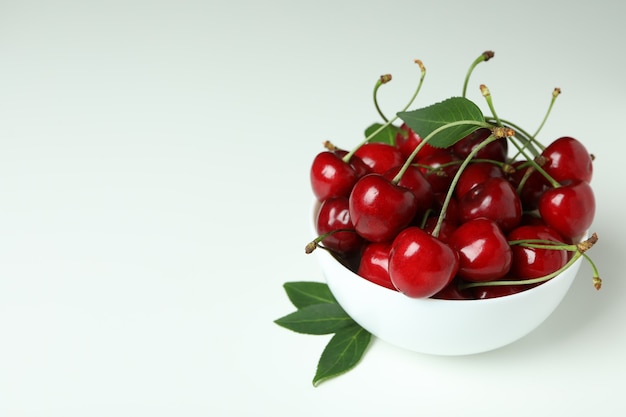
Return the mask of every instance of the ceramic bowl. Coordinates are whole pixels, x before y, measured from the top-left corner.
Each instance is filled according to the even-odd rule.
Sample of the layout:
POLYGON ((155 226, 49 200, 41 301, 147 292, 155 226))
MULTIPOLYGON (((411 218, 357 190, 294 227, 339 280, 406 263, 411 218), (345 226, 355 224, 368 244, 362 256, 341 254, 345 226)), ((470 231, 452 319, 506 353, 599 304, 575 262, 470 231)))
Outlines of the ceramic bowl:
MULTIPOLYGON (((524 337, 545 321, 557 307, 568 291, 581 265, 582 257, 562 273, 541 285, 516 294, 490 299, 466 300, 415 299, 373 283, 355 274, 339 262, 328 251, 319 249, 314 252, 330 290, 344 310, 360 325, 378 338, 396 346, 420 353, 439 355, 469 355, 493 350, 512 343, 524 337)), ((311 221, 311 233, 316 236, 314 221, 311 221)), ((313 219, 319 205, 314 203, 313 208, 313 219)))

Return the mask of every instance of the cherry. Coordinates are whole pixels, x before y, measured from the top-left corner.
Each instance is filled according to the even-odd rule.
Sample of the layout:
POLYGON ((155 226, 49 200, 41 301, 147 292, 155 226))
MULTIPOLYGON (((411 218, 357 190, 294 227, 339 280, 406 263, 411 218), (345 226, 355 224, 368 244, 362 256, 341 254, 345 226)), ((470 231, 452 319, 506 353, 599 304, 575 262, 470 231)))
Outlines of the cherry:
MULTIPOLYGON (((404 123, 403 123, 395 137, 396 147, 398 148, 405 158, 409 158, 415 149, 423 140, 420 136, 411 129, 404 123)), ((440 148, 436 148, 427 143, 420 149, 415 157, 419 159, 438 152, 440 148)))
POLYGON ((528 165, 526 161, 517 161, 512 164, 515 171, 509 175, 509 180, 517 190, 524 210, 530 211, 536 209, 538 204, 539 199, 544 192, 550 188, 550 182, 538 171, 532 165, 528 165))
POLYGON ((457 253, 448 245, 417 227, 408 227, 398 234, 392 244, 389 261, 389 272, 392 283, 401 292, 409 297, 416 298, 423 298, 430 297, 439 292, 451 282, 458 270, 459 260, 457 253))
POLYGON ((485 217, 492 220, 497 223, 505 233, 517 226, 521 222, 522 209, 521 202, 515 190, 509 181, 504 178, 494 177, 486 180, 482 183, 477 185, 462 196, 459 200, 459 209, 461 221, 464 222, 481 217, 485 217))
POLYGON ((541 155, 545 158, 545 162, 542 167, 552 178, 558 182, 562 182, 568 180, 578 180, 586 182, 590 182, 592 178, 593 168, 592 157, 582 143, 574 138, 565 136, 557 139, 551 143, 542 151, 541 155))
POLYGON ((334 197, 348 196, 354 185, 360 177, 364 175, 367 168, 358 157, 352 156, 351 163, 347 163, 341 158, 345 155, 345 151, 332 152, 330 151, 323 151, 314 158, 310 171, 310 180, 313 192, 316 198, 321 201, 334 197))
MULTIPOLYGON (((432 187, 417 166, 410 165, 402 175, 397 184, 412 191, 416 198, 417 204, 416 214, 421 215, 431 208, 434 202, 435 198, 432 187)), ((402 168, 400 165, 391 169, 384 174, 384 177, 391 181, 396 177, 402 168)))
POLYGON ((522 292, 537 285, 530 285, 513 284, 509 285, 477 286, 470 289, 475 299, 485 299, 496 298, 511 295, 522 292))
POLYGON ((552 188, 544 192, 539 201, 539 212, 546 224, 552 227, 568 241, 573 242, 580 238, 589 228, 594 219, 596 206, 594 193, 589 183, 577 180, 566 183, 560 187, 552 188))
POLYGON ((405 158, 398 148, 386 143, 378 142, 370 142, 362 145, 355 151, 354 155, 361 159, 370 169, 371 172, 379 174, 383 174, 392 168, 400 166, 404 163, 405 158))
POLYGON ((512 251, 505 236, 498 225, 494 221, 484 218, 478 218, 467 222, 458 227, 449 238, 449 245, 459 253, 459 265, 458 276, 471 282, 482 282, 496 280, 505 276, 510 271, 512 260, 512 251))
POLYGON ((325 200, 321 203, 316 220, 316 230, 319 235, 328 235, 321 241, 326 248, 344 254, 355 252, 360 249, 363 244, 363 239, 357 234, 351 221, 349 210, 349 202, 347 197, 336 197, 325 200))
MULTIPOLYGON (((451 236, 456 229, 456 226, 451 222, 445 219, 444 219, 441 224, 437 238, 443 242, 448 243, 451 236)), ((426 221, 424 225, 423 230, 430 234, 433 233, 439 218, 438 216, 436 217, 429 217, 426 221)))
MULTIPOLYGON (((453 145, 452 148, 452 152, 462 159, 466 158, 474 148, 486 139, 492 134, 491 130, 486 128, 479 128, 453 145)), ((508 150, 508 143, 506 138, 500 138, 488 144, 483 148, 479 150, 475 156, 476 159, 484 159, 502 162, 506 161, 508 150)))
POLYGON ((391 241, 386 242, 373 242, 366 245, 362 252, 361 259, 357 273, 360 276, 376 284, 392 290, 397 291, 390 279, 388 267, 390 251, 391 249, 391 241))
POLYGON ((357 233, 369 241, 378 242, 391 240, 414 219, 417 208, 417 202, 414 192, 398 185, 378 174, 368 174, 357 181, 349 197, 349 207, 350 215, 357 233))
MULTIPOLYGON (((460 209, 458 201, 453 195, 448 203, 445 213, 444 221, 449 223, 452 226, 458 226, 461 222, 460 213, 460 209)), ((440 215, 443 209, 443 205, 446 197, 446 193, 436 193, 435 196, 435 201, 432 208, 434 214, 440 215)))
MULTIPOLYGON (((527 247, 521 245, 511 244, 513 259, 512 257, 511 275, 518 279, 530 279, 542 277, 552 273, 562 268, 568 262, 568 252, 563 249, 545 249, 541 248, 527 247)), ((542 225, 525 225, 513 229, 507 236, 508 241, 541 240, 563 243, 563 239, 555 230, 548 226, 542 225)))
POLYGON ((454 176, 458 170, 462 159, 446 149, 440 149, 438 152, 417 160, 418 165, 430 183, 435 193, 445 193, 449 187, 452 181, 454 176))
POLYGON ((489 178, 496 177, 504 178, 505 176, 504 171, 496 164, 488 162, 475 162, 469 164, 462 172, 456 185, 454 191, 456 198, 460 197, 475 186, 483 182, 489 178))

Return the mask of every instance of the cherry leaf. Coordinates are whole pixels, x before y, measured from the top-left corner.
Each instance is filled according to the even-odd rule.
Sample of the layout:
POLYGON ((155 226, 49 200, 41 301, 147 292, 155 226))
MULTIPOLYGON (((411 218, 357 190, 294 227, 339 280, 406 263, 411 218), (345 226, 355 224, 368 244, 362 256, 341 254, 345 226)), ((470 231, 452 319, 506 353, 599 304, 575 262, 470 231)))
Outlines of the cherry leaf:
POLYGON ((302 281, 298 282, 288 282, 283 285, 289 299, 296 308, 300 308, 315 304, 332 303, 336 303, 335 299, 327 285, 327 284, 319 282, 311 282, 302 281))
POLYGON ((293 331, 299 333, 318 335, 329 334, 334 333, 348 326, 356 324, 352 318, 336 303, 325 303, 309 305, 274 321, 276 324, 293 331))
POLYGON ((325 348, 319 360, 317 370, 313 380, 313 385, 316 386, 324 380, 340 375, 348 371, 358 364, 370 343, 372 335, 364 329, 355 323, 355 324, 340 330, 333 336, 325 348))
POLYGON ((480 127, 487 126, 484 116, 478 106, 469 100, 463 97, 453 97, 443 101, 420 109, 398 113, 398 117, 409 127, 423 138, 426 138, 438 129, 442 130, 434 134, 427 142, 434 147, 445 148, 451 146, 480 127), (467 123, 457 125, 453 125, 444 129, 441 128, 452 123, 462 122, 467 120, 467 123))
POLYGON ((365 133, 365 137, 369 137, 370 135, 374 135, 367 142, 377 142, 395 145, 395 139, 396 135, 401 129, 391 124, 385 126, 379 123, 375 123, 366 128, 365 133))

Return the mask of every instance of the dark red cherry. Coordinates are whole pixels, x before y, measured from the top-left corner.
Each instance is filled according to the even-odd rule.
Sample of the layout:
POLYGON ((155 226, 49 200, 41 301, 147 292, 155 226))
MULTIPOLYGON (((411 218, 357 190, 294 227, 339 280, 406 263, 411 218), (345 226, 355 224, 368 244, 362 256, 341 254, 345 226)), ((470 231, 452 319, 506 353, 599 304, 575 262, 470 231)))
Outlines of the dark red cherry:
POLYGON ((359 157, 370 169, 371 172, 379 174, 383 174, 392 168, 400 166, 404 163, 405 159, 399 149, 389 144, 377 142, 370 142, 359 147, 355 152, 355 156, 359 157))
POLYGON ((320 153, 314 158, 310 171, 310 181, 313 192, 316 198, 320 201, 335 197, 347 197, 350 193, 352 188, 356 182, 363 174, 363 166, 358 157, 351 157, 352 164, 347 163, 342 160, 341 152, 324 151, 320 153))
POLYGON ((512 164, 515 170, 515 171, 509 175, 509 180, 518 192, 523 209, 527 211, 531 211, 537 208, 539 199, 544 192, 550 188, 550 183, 541 173, 524 161, 517 161, 512 164), (521 188, 519 188, 522 181, 524 181, 521 188))
MULTIPOLYGON (((456 229, 456 226, 452 223, 444 219, 441 224, 438 235, 436 237, 440 240, 445 243, 449 242, 450 237, 456 229)), ((424 225, 423 230, 432 235, 438 221, 439 217, 429 217, 426 221, 424 225)))
POLYGON ((379 242, 391 240, 412 221, 416 213, 417 203, 415 196, 411 190, 397 185, 378 174, 368 174, 357 181, 349 197, 349 207, 351 219, 358 234, 370 241, 379 242))
POLYGON ((578 180, 586 182, 591 182, 593 171, 593 166, 592 157, 583 144, 579 141, 571 137, 560 137, 551 143, 542 151, 541 155, 545 158, 545 162, 541 167, 554 179, 560 183, 569 180, 578 180))
POLYGON ((461 174, 454 190, 455 196, 458 198, 477 185, 483 182, 489 178, 496 177, 505 178, 504 171, 498 165, 488 162, 474 162, 467 165, 461 174))
POLYGON ((322 244, 330 250, 344 254, 352 253, 358 251, 364 243, 362 238, 356 232, 350 218, 349 207, 349 202, 347 197, 336 197, 325 200, 321 203, 316 220, 316 228, 317 232, 320 236, 333 231, 346 229, 352 231, 342 231, 333 233, 322 240, 322 244))
POLYGON ((458 200, 460 217, 462 222, 484 217, 492 220, 497 223, 505 233, 517 226, 521 222, 522 208, 520 200, 515 190, 509 181, 503 178, 495 177, 487 180, 468 191, 458 200))
POLYGON ((573 181, 559 187, 550 189, 544 192, 539 201, 539 212, 545 223, 555 229, 564 238, 569 242, 575 241, 583 235, 590 227, 594 219, 596 206, 594 193, 589 183, 582 181, 573 181))
POLYGON ((392 243, 389 262, 389 271, 392 283, 399 291, 412 298, 423 298, 430 297, 439 292, 453 280, 458 269, 458 255, 451 247, 417 227, 409 227, 400 232, 392 243))
POLYGON ((386 242, 373 242, 366 245, 362 252, 361 259, 357 273, 360 276, 376 284, 392 290, 397 291, 390 279, 388 267, 391 247, 391 241, 386 242))
MULTIPOLYGON (((464 159, 470 154, 473 149, 485 140, 491 135, 491 130, 486 128, 479 128, 453 145, 452 150, 456 155, 462 159, 464 159)), ((477 152, 475 159, 484 159, 505 162, 508 151, 508 143, 506 138, 502 138, 491 142, 477 152)))
POLYGON ((467 222, 459 226, 450 237, 448 244, 459 253, 459 265, 458 276, 466 280, 474 282, 481 282, 497 280, 505 276, 511 268, 512 252, 505 235, 494 221, 484 218, 478 218, 467 222))
MULTIPOLYGON (((397 185, 411 190, 415 195, 417 203, 417 215, 421 215, 431 208, 434 202, 435 197, 431 186, 417 166, 409 165, 397 185)), ((384 174, 384 177, 391 181, 398 174, 402 167, 398 166, 391 169, 384 174)))
MULTIPOLYGON (((513 257, 511 271, 511 275, 518 279, 530 279, 542 277, 552 273, 560 269, 567 263, 568 257, 567 251, 563 249, 546 249, 526 247, 514 244, 511 245, 513 257)), ((534 225, 525 225, 513 229, 507 236, 508 241, 515 241, 533 239, 537 239, 554 242, 564 242, 563 238, 553 229, 548 226, 534 225)))
POLYGON ((416 161, 426 178, 431 184, 434 193, 446 193, 462 161, 458 156, 446 149, 440 149, 439 152, 427 156, 416 161))
MULTIPOLYGON (((423 140, 420 136, 411 129, 404 123, 400 126, 400 131, 397 133, 395 138, 396 146, 401 152, 406 159, 412 154, 415 149, 423 140)), ((427 143, 419 150, 414 160, 427 156, 436 153, 440 150, 432 146, 427 143)))

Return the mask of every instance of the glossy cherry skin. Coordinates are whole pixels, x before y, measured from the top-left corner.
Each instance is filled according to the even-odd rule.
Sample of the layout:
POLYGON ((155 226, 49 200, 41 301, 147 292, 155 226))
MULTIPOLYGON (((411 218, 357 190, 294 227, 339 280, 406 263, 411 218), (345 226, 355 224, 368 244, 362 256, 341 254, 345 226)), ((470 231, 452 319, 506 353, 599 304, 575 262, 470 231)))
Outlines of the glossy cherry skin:
POLYGON ((509 181, 503 178, 494 177, 488 179, 465 193, 459 200, 459 210, 461 221, 466 222, 473 219, 484 217, 492 220, 498 224, 505 233, 517 226, 521 222, 522 210, 521 202, 515 190, 509 181))
POLYGON ((459 157, 446 149, 440 149, 437 153, 421 158, 416 161, 426 178, 431 184, 434 193, 445 193, 448 189, 455 175, 459 168, 461 161, 459 157))
POLYGON ((327 248, 341 254, 348 254, 358 251, 362 246, 364 242, 362 238, 356 232, 350 218, 349 207, 349 202, 347 197, 336 197, 325 200, 321 203, 316 220, 316 229, 319 236, 337 230, 344 229, 353 231, 344 231, 333 233, 322 240, 322 244, 327 248))
POLYGON ((591 182, 593 171, 593 166, 592 157, 583 144, 579 141, 571 137, 560 137, 551 143, 542 151, 541 155, 545 158, 545 163, 541 166, 549 175, 559 183, 570 180, 578 180, 586 182, 591 182))
MULTIPOLYGON (((409 158, 417 146, 423 142, 422 138, 404 123, 400 126, 400 131, 397 133, 395 138, 396 146, 401 152, 405 158, 409 158)), ((436 148, 426 143, 418 152, 414 160, 416 160, 438 152, 440 148, 436 148)))
POLYGON ((498 225, 491 220, 484 218, 479 218, 464 223, 456 229, 449 239, 449 245, 459 253, 459 265, 458 276, 468 281, 477 282, 493 281, 504 277, 510 271, 512 260, 512 251, 505 236, 498 225))
MULTIPOLYGON (((452 151, 463 160, 470 154, 473 149, 485 140, 491 135, 491 130, 486 128, 479 128, 464 138, 457 142, 452 147, 452 151)), ((475 159, 484 159, 505 162, 506 160, 508 149, 508 143, 506 138, 502 138, 491 142, 477 152, 475 159)))
POLYGON ((595 215, 596 206, 594 193, 589 183, 582 181, 574 181, 562 186, 545 191, 539 201, 539 212, 545 223, 553 228, 564 238, 569 242, 576 241, 588 230, 592 223, 595 215))
POLYGON ((458 269, 459 259, 457 254, 451 247, 417 227, 409 227, 400 232, 393 242, 389 262, 389 271, 392 283, 402 293, 411 298, 425 298, 430 297, 438 293, 452 281, 458 269))
POLYGON ((376 284, 392 290, 397 291, 395 287, 392 283, 389 274, 388 266, 391 247, 391 241, 386 242, 373 242, 366 245, 362 252, 359 267, 357 273, 360 276, 376 284))
POLYGON ((372 142, 361 145, 356 151, 354 155, 360 158, 370 169, 371 173, 383 174, 392 168, 403 165, 405 159, 399 149, 389 144, 377 142, 372 142))
POLYGON ((415 194, 410 190, 395 184, 378 174, 368 174, 357 181, 349 197, 349 208, 352 221, 358 234, 367 240, 374 242, 381 242, 394 239, 396 235, 412 221, 416 213, 417 205, 415 194))
MULTIPOLYGON (((431 208, 434 202, 435 197, 431 185, 422 173, 420 169, 415 166, 410 165, 406 170, 397 184, 412 191, 416 197, 417 205, 417 215, 421 215, 431 208)), ((391 181, 394 179, 401 169, 401 165, 391 169, 384 174, 384 177, 391 181)))
POLYGON ((316 198, 320 201, 335 197, 348 197, 357 180, 367 172, 364 171, 369 169, 356 157, 351 157, 351 163, 347 163, 341 160, 346 151, 333 152, 329 151, 320 152, 314 159, 310 171, 310 181, 313 192, 316 198))
POLYGON ((504 172, 498 165, 487 162, 475 162, 467 165, 461 174, 454 190, 455 196, 458 198, 477 185, 483 182, 489 178, 496 177, 505 178, 504 172))
MULTIPOLYGON (((545 276, 558 270, 566 264, 568 259, 567 251, 563 249, 546 249, 525 247, 515 244, 511 246, 512 250, 513 258, 511 269, 511 275, 520 280, 537 278, 545 276)), ((548 226, 534 225, 525 225, 513 229, 507 236, 508 241, 512 241, 532 239, 538 239, 555 242, 564 242, 563 238, 553 229, 548 226)))

